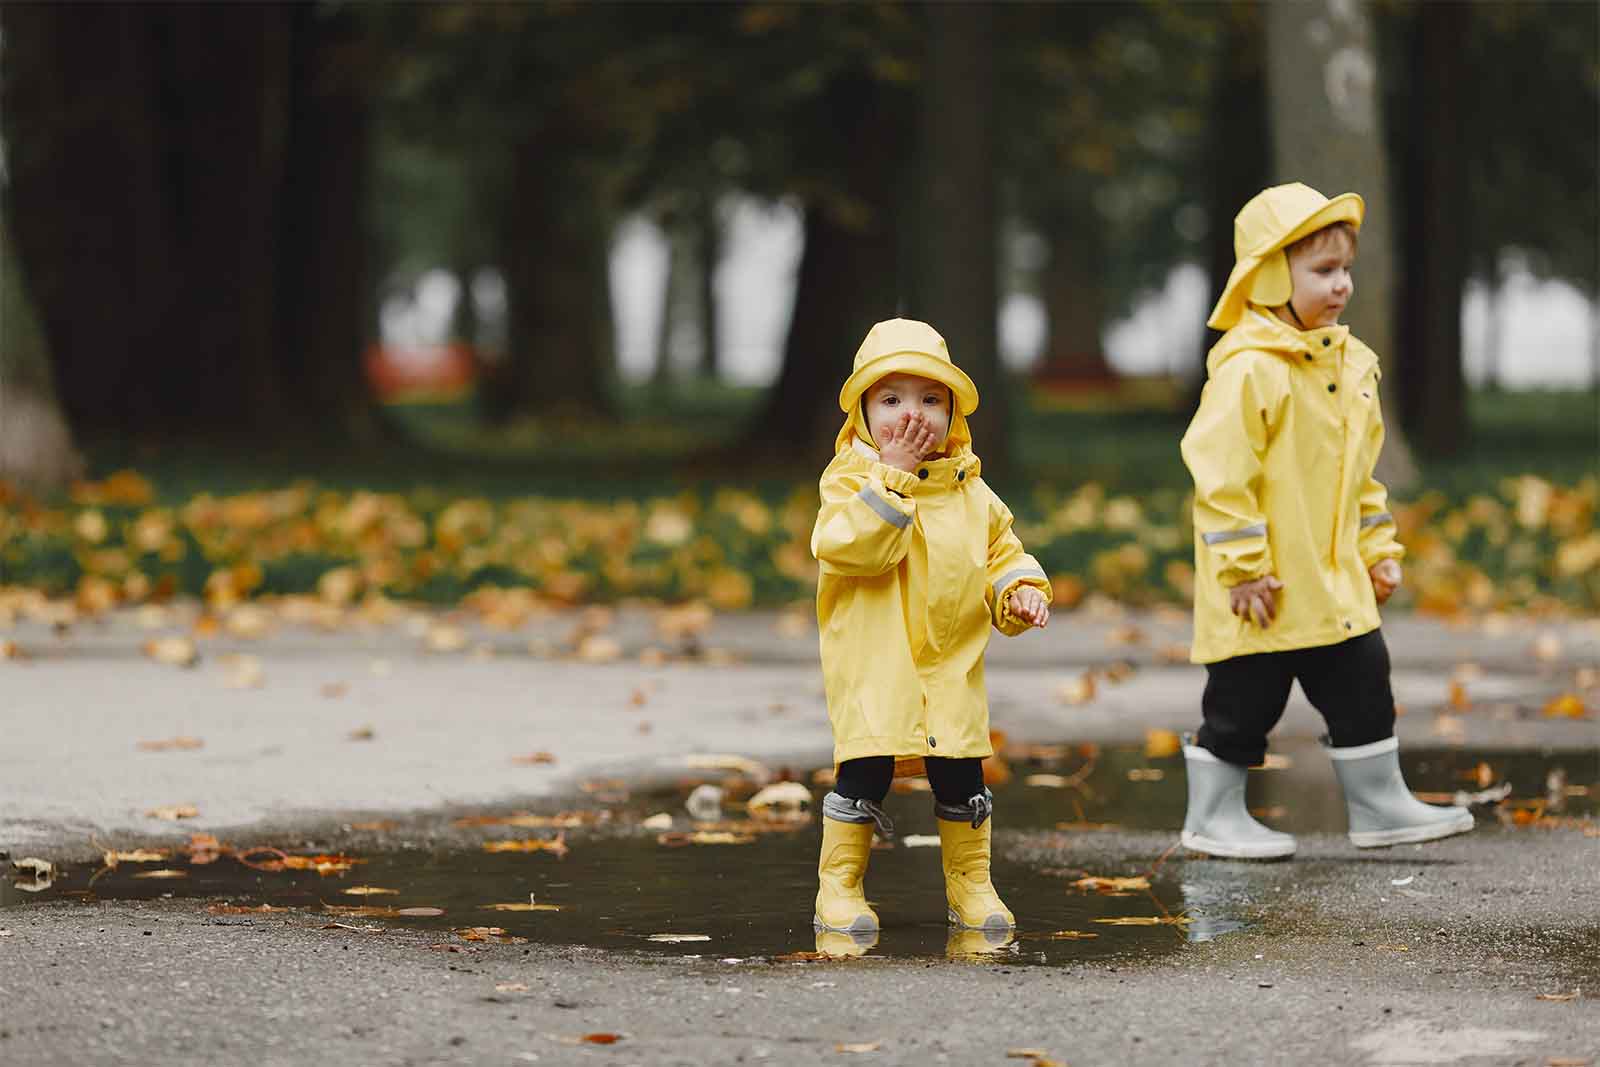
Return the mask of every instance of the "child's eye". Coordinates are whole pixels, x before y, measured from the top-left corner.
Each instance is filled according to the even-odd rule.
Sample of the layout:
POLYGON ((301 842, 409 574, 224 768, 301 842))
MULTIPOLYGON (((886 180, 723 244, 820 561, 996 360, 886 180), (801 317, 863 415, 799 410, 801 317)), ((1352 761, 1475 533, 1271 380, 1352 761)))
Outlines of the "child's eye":
POLYGON ((894 406, 898 404, 899 398, 893 395, 890 395, 883 397, 881 402, 887 406, 894 406))
POLYGON ((924 397, 924 404, 937 405, 942 404, 942 398, 934 394, 930 394, 924 397))

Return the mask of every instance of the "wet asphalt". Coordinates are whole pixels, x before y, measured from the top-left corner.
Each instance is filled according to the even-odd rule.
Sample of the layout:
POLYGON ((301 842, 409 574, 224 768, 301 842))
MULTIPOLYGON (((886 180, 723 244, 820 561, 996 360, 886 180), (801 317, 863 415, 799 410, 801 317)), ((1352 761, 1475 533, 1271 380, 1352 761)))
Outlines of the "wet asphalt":
MULTIPOLYGON (((664 641, 643 612, 609 621, 620 659, 573 660, 583 626, 570 616, 540 620, 516 636, 474 631, 456 654, 420 653, 424 623, 323 633, 288 626, 258 641, 211 641, 191 670, 149 662, 137 648, 149 635, 128 618, 64 638, 24 623, 9 634, 32 658, 0 664, 10 710, 0 758, 0 849, 59 862, 69 874, 45 893, 0 888, 0 1063, 850 1063, 1007 1063, 1135 1063, 1544 1064, 1600 1062, 1600 849, 1591 800, 1575 793, 1567 812, 1531 812, 1555 768, 1570 787, 1598 790, 1596 720, 1546 718, 1541 709, 1596 662, 1593 623, 1457 630, 1412 619, 1389 627, 1407 751, 1435 753, 1432 766, 1407 769, 1415 789, 1478 789, 1467 769, 1514 779, 1525 816, 1480 806, 1476 833, 1447 841, 1366 852, 1349 846, 1308 707, 1292 708, 1277 736, 1288 767, 1252 778, 1252 801, 1302 840, 1294 861, 1264 864, 1195 859, 1172 848, 1181 811, 1181 762, 1144 754, 1145 730, 1191 727, 1198 673, 1168 660, 1183 627, 1172 616, 1060 616, 1050 632, 996 647, 991 676, 996 723, 1016 745, 1066 744, 1061 766, 1015 759, 996 822, 997 880, 1022 919, 1019 939, 996 947, 951 938, 940 921, 936 847, 875 853, 868 883, 886 927, 863 959, 817 959, 809 919, 810 825, 744 846, 667 848, 634 822, 661 809, 690 830, 680 799, 695 780, 720 774, 687 766, 690 754, 742 754, 804 781, 828 756, 810 635, 781 615, 719 621, 689 644, 664 641), (196 831, 236 844, 367 856, 371 866, 354 874, 296 879, 242 868, 217 883, 133 880, 138 863, 94 877, 104 848, 172 847, 196 831), (463 814, 614 809, 614 824, 570 830, 568 855, 483 856, 484 840, 549 833, 457 824, 463 814), (336 887, 367 876, 402 889, 395 906, 443 906, 444 916, 368 917, 327 911, 336 887), (1091 791, 1022 785, 1028 773, 1074 773, 1094 748, 1099 762, 1091 791), (561 913, 477 913, 476 906, 523 891, 567 906, 561 913), (1074 886, 1085 875, 1147 877, 1151 888, 1111 898, 1074 886), (263 684, 239 691, 222 685, 225 655, 257 656, 263 684), (199 750, 141 752, 138 740, 202 737, 199 750), (143 811, 194 802, 200 817, 168 825, 143 811), (1063 702, 1086 669, 1102 671, 1093 701, 1063 702), (522 943, 467 940, 455 930, 494 924, 522 943), (1096 923, 1104 917, 1184 919, 1141 927, 1096 923), (218 911, 224 899, 244 908, 277 899, 283 912, 218 911), (646 942, 648 933, 699 933, 710 941, 646 942), (555 763, 512 762, 540 749, 555 763)), ((890 797, 906 833, 929 832, 925 794, 890 797)))

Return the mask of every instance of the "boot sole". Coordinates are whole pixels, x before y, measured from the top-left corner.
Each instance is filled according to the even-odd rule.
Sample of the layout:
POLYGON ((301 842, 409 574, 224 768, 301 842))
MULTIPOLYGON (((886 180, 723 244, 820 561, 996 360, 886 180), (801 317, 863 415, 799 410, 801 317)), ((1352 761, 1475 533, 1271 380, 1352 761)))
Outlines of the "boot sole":
POLYGON ((813 922, 814 931, 827 931, 854 935, 880 932, 879 922, 868 916, 859 916, 847 927, 830 926, 822 921, 820 917, 814 915, 813 922))
POLYGON ((1355 846, 1361 848, 1377 848, 1410 843, 1417 843, 1435 840, 1471 831, 1476 825, 1470 813, 1462 810, 1460 817, 1451 821, 1379 831, 1351 831, 1348 836, 1355 846))
POLYGON ((962 929, 989 932, 999 932, 1015 930, 1015 923, 1006 921, 1002 916, 996 915, 989 916, 981 925, 974 925, 963 922, 955 911, 947 908, 947 921, 952 925, 962 929))
POLYGON ((1244 859, 1279 859, 1293 856, 1298 846, 1292 840, 1287 845, 1270 843, 1254 845, 1218 841, 1190 831, 1183 831, 1180 836, 1180 842, 1185 848, 1219 858, 1244 859))

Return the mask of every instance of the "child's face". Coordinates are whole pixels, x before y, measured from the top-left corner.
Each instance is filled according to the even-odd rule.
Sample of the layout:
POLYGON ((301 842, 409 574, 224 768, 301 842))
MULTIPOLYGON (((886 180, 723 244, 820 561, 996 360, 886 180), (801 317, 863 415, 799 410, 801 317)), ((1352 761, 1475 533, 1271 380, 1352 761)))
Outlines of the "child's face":
POLYGON ((1320 239, 1309 241, 1289 253, 1289 265, 1293 291, 1290 303, 1304 328, 1309 329, 1336 325, 1354 290, 1351 270, 1355 257, 1355 248, 1350 238, 1341 231, 1333 230, 1320 239))
POLYGON ((901 373, 888 375, 871 386, 865 395, 865 411, 867 424, 877 442, 888 440, 888 432, 907 412, 919 412, 941 443, 948 436, 951 419, 951 397, 949 388, 943 384, 924 377, 901 373))

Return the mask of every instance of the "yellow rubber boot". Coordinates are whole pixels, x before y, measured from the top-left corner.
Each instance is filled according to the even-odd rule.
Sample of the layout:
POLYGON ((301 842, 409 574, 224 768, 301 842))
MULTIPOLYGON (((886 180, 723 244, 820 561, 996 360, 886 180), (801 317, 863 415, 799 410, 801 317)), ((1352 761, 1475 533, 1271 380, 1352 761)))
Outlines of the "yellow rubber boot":
POLYGON ((852 823, 825 817, 821 820, 823 832, 818 868, 819 888, 815 904, 814 927, 819 930, 841 931, 854 934, 879 930, 879 918, 867 903, 863 881, 868 863, 875 826, 874 822, 852 823))
POLYGON ((976 829, 967 821, 951 821, 941 817, 937 820, 940 836, 947 897, 949 922, 965 928, 983 930, 1006 930, 1015 927, 1014 917, 999 898, 990 877, 991 834, 992 820, 986 819, 976 829))

